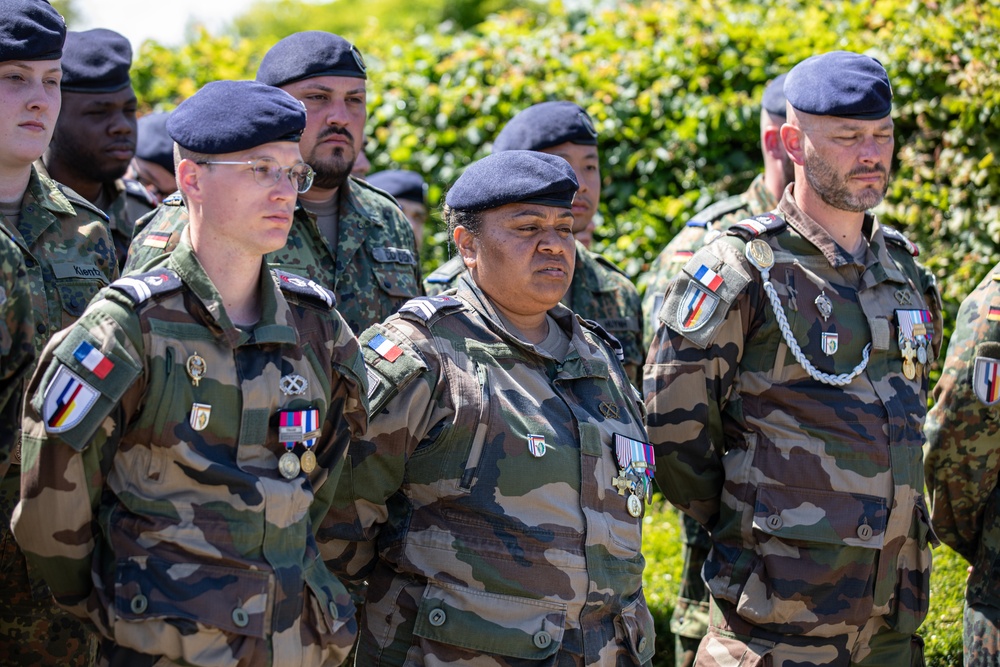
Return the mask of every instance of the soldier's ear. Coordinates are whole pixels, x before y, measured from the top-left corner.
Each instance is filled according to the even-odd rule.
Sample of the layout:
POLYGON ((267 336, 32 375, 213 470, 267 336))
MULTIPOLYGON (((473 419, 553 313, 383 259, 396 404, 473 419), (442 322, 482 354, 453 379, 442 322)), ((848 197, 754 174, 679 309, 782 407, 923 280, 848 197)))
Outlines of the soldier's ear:
POLYGON ((780 138, 785 150, 792 160, 794 162, 799 165, 804 165, 804 134, 801 128, 785 122, 780 129, 780 138))
POLYGON ((200 178, 204 167, 189 159, 183 159, 177 164, 176 171, 176 177, 178 188, 185 197, 193 201, 199 201, 203 190, 200 178))
POLYGON ((471 268, 475 267, 477 262, 478 246, 475 235, 463 226, 457 226, 454 231, 453 238, 460 255, 462 257, 466 267, 471 268))
POLYGON ((780 130, 779 126, 772 125, 764 130, 762 137, 762 145, 763 149, 772 159, 779 160, 782 158, 785 151, 780 136, 780 130))

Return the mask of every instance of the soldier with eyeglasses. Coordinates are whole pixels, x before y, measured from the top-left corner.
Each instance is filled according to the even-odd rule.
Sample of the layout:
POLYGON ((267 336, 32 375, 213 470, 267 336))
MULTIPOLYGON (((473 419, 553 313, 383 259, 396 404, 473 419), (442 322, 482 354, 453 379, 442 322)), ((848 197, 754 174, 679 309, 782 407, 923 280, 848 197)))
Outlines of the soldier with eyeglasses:
POLYGON ((190 218, 174 251, 144 271, 116 281, 97 298, 74 326, 61 332, 48 344, 29 389, 24 426, 24 467, 21 498, 12 527, 30 563, 48 583, 57 602, 100 632, 99 664, 136 666, 339 665, 356 637, 355 607, 344 585, 323 565, 314 536, 314 524, 327 513, 350 438, 363 436, 368 426, 364 363, 355 337, 335 308, 334 294, 307 278, 269 267, 263 258, 286 244, 298 197, 312 185, 313 171, 302 159, 298 143, 307 119, 302 104, 283 90, 254 82, 212 82, 173 111, 166 128, 175 142, 176 180, 190 218))

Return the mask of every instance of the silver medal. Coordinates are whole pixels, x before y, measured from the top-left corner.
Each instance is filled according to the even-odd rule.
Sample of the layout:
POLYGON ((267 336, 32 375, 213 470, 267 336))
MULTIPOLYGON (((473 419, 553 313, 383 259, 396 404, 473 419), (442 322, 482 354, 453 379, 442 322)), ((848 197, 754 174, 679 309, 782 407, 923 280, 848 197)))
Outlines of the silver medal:
POLYGON ((286 479, 294 479, 299 475, 300 469, 300 465, 299 458, 290 451, 286 451, 280 458, 278 464, 279 471, 286 479))
POLYGON ((831 300, 825 294, 824 290, 814 301, 824 321, 827 321, 832 313, 833 305, 831 300))
POLYGON ((640 517, 643 509, 643 503, 639 496, 634 494, 629 496, 627 503, 627 508, 630 515, 636 518, 640 517))

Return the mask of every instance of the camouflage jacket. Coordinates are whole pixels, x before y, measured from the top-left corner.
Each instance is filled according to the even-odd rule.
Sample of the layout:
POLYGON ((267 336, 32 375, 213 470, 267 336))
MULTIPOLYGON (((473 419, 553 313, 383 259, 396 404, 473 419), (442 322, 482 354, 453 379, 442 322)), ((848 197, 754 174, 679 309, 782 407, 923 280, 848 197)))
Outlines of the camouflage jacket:
MULTIPOLYGON (((421 294, 421 276, 412 228, 397 205, 382 192, 352 177, 347 187, 340 188, 339 221, 339 238, 335 255, 320 232, 314 216, 301 207, 297 207, 286 247, 266 256, 272 267, 306 276, 334 292, 338 301, 338 309, 355 334, 388 317, 410 298, 421 294)), ((172 195, 153 213, 139 221, 124 271, 125 275, 138 270, 154 258, 170 252, 177 243, 181 230, 187 225, 187 214, 179 195, 172 195)))
POLYGON ((76 615, 93 623, 114 645, 188 665, 240 666, 340 664, 357 634, 352 600, 343 585, 322 565, 313 531, 329 505, 351 435, 362 436, 367 426, 363 363, 356 340, 332 306, 332 295, 304 279, 261 271, 262 317, 250 332, 235 327, 228 318, 219 295, 183 239, 172 255, 150 271, 114 282, 72 328, 59 333, 48 345, 31 384, 25 413, 22 494, 12 528, 28 559, 48 583, 57 602, 76 615), (310 473, 279 474, 278 461, 288 445, 294 459, 303 456, 310 442, 318 465, 310 473))
MULTIPOLYGON (((614 434, 644 441, 643 408, 608 342, 562 305, 548 312, 571 337, 571 349, 561 362, 508 333, 485 295, 464 276, 454 294, 414 299, 383 324, 370 328, 360 338, 368 370, 373 419, 367 438, 353 441, 334 504, 318 535, 327 564, 344 579, 369 582, 357 662, 369 667, 408 664, 521 665, 528 659, 543 664, 634 665, 649 662, 654 650, 654 631, 642 588, 641 518, 629 515, 627 498, 617 492, 614 434)), ((630 495, 640 517, 643 502, 630 495)))
POLYGON ((940 331, 941 320, 916 285, 888 254, 883 229, 868 215, 863 229, 869 245, 862 265, 839 247, 827 233, 796 206, 788 189, 777 211, 784 219, 766 216, 731 228, 728 234, 698 251, 670 285, 659 315, 661 322, 647 361, 644 386, 650 436, 657 449, 657 483, 669 500, 708 528, 714 544, 703 573, 713 596, 731 602, 745 620, 773 633, 832 637, 877 616, 904 635, 914 632, 927 613, 931 535, 922 493, 921 431, 926 410, 927 365, 915 363, 908 373, 901 349, 915 346, 914 320, 940 331), (773 252, 767 293, 762 272, 747 257, 766 257, 773 252), (819 373, 842 374, 842 388, 819 380, 819 373), (782 335, 777 316, 785 317, 789 336, 782 335))
POLYGON ((984 279, 963 303, 959 311, 941 377, 934 390, 935 404, 929 413, 925 431, 927 438, 925 474, 932 505, 932 521, 938 536, 957 551, 975 567, 968 581, 968 600, 974 603, 1000 607, 1000 589, 997 585, 997 563, 1000 556, 1000 490, 997 485, 1000 474, 1000 334, 1000 268, 998 264, 984 279))
POLYGON ((657 315, 669 282, 677 275, 698 249, 713 238, 707 235, 714 230, 720 234, 734 223, 754 215, 773 210, 777 202, 765 185, 763 172, 753 180, 745 193, 723 199, 710 205, 693 215, 684 228, 664 248, 651 264, 649 270, 638 279, 639 286, 645 286, 642 300, 643 340, 646 350, 650 346, 658 324, 657 315))
MULTIPOLYGON (((641 381, 641 368, 645 357, 641 337, 641 315, 638 291, 628 278, 619 268, 602 256, 587 249, 577 240, 576 261, 572 283, 563 302, 583 318, 595 321, 617 338, 622 345, 625 358, 625 366, 631 380, 637 384, 641 381)), ((436 295, 454 287, 458 279, 466 270, 461 257, 456 255, 429 275, 424 282, 424 289, 427 295, 436 295)))
POLYGON ((27 275, 20 249, 5 235, 0 233, 0 480, 5 475, 9 462, 9 458, 16 441, 19 428, 22 382, 36 357, 33 342, 34 322, 27 275))

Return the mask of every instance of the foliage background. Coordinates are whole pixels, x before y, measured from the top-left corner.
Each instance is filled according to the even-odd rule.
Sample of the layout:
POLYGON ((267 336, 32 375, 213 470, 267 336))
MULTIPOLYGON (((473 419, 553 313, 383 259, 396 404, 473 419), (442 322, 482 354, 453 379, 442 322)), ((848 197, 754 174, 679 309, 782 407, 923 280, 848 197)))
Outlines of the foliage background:
MULTIPOLYGON (((359 45, 369 64, 369 154, 376 170, 400 167, 421 172, 429 182, 432 207, 465 166, 490 151, 492 138, 514 113, 538 101, 567 98, 584 106, 599 129, 604 191, 596 246, 638 281, 651 260, 694 211, 722 196, 741 192, 761 168, 757 107, 765 83, 813 53, 842 48, 870 53, 884 62, 893 83, 896 155, 892 185, 878 212, 882 221, 904 230, 922 249, 921 260, 937 274, 946 303, 946 337, 960 301, 998 260, 1000 173, 993 164, 1000 141, 1000 47, 1000 3, 952 0, 871 0, 864 2, 821 0, 651 0, 613 3, 586 11, 528 2, 476 23, 483 12, 502 5, 471 1, 464 3, 481 14, 444 18, 441 2, 380 0, 363 22, 336 11, 340 3, 309 4, 283 0, 261 3, 234 23, 234 35, 197 34, 179 50, 147 42, 137 55, 132 75, 143 106, 169 109, 211 79, 252 77, 261 56, 277 38, 291 31, 321 27, 338 31, 359 45)), ((960 665, 960 625, 964 567, 956 555, 942 549, 932 619, 925 628, 932 665, 960 665)), ((665 521, 651 531, 650 571, 655 581, 668 581, 677 560, 665 521)), ((448 257, 448 242, 436 217, 421 250, 426 273, 448 257)), ((670 614, 672 592, 651 583, 650 593, 661 621, 670 614)), ((661 633, 660 649, 665 650, 670 638, 661 633)))

